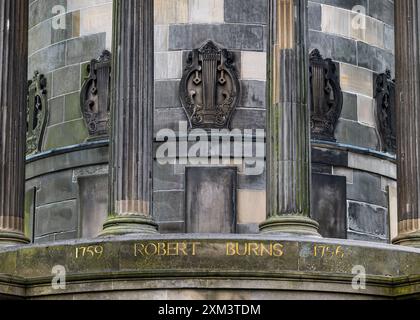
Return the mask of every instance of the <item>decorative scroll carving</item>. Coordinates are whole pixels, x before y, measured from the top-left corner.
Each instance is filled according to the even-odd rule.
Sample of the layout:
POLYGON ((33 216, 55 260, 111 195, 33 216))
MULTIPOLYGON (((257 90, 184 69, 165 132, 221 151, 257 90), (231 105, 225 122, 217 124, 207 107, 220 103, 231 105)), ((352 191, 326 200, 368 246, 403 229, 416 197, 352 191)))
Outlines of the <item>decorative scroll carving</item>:
POLYGON ((213 41, 207 41, 200 49, 196 49, 189 53, 187 63, 180 86, 180 97, 182 104, 190 123, 190 128, 229 128, 233 113, 238 103, 240 95, 240 85, 234 63, 234 54, 225 49, 220 49, 213 41))
POLYGON ((89 140, 97 140, 108 136, 109 132, 110 104, 110 97, 109 93, 110 89, 111 61, 111 53, 108 51, 104 51, 100 57, 91 61, 87 68, 88 76, 84 82, 81 91, 81 105, 82 111, 90 136, 89 140))
POLYGON ((381 149, 385 152, 396 153, 397 149, 396 128, 395 96, 395 81, 391 79, 391 73, 388 69, 386 73, 380 74, 376 76, 375 85, 375 91, 377 121, 377 125, 381 141, 381 149))
POLYGON ((339 77, 336 65, 331 59, 324 59, 320 54, 319 50, 315 49, 310 53, 310 78, 311 100, 311 124, 312 138, 317 140, 336 141, 334 135, 338 120, 341 114, 343 102, 343 96, 339 81, 339 77))
POLYGON ((47 92, 47 80, 44 75, 35 72, 33 79, 28 82, 28 97, 27 120, 27 145, 26 154, 30 155, 41 152, 44 135, 49 116, 47 92))

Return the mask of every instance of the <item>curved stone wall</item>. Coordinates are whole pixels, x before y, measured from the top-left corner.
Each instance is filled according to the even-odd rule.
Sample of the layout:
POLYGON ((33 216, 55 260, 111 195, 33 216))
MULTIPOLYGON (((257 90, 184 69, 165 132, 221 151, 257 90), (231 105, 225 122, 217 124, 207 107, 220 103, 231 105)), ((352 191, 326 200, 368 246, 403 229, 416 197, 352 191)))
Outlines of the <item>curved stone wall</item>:
MULTIPOLYGON (((80 110, 80 91, 87 63, 106 49, 111 50, 112 0, 63 0, 59 1, 35 0, 30 2, 29 80, 36 70, 46 75, 50 116, 43 142, 42 153, 28 159, 26 215, 27 232, 35 242, 96 236, 106 214, 107 190, 107 142, 86 143, 88 132, 80 110), (65 8, 64 14, 58 16, 53 9, 58 4, 65 8), (65 21, 65 29, 53 27, 65 21), (65 163, 54 171, 55 163, 65 163)), ((313 211, 324 219, 339 216, 343 231, 335 237, 387 242, 392 235, 395 203, 396 175, 393 155, 381 153, 375 116, 374 85, 374 74, 384 72, 388 67, 394 75, 393 46, 393 1, 366 0, 360 1, 316 0, 309 1, 310 49, 318 48, 325 58, 331 58, 339 65, 340 81, 344 96, 343 109, 335 135, 337 143, 316 142, 313 147, 314 185, 313 211), (366 29, 354 31, 351 27, 355 13, 351 11, 357 4, 366 8, 366 29)), ((162 129, 172 129, 179 134, 179 121, 188 121, 179 101, 179 85, 189 52, 200 47, 208 39, 233 52, 241 86, 241 99, 232 120, 232 128, 254 130, 250 135, 241 139, 255 139, 255 129, 265 129, 265 101, 267 18, 267 0, 155 0, 155 136, 162 129)), ((185 194, 186 184, 185 165, 177 155, 175 164, 159 164, 156 160, 154 174, 154 212, 163 232, 184 232, 187 202, 185 194)), ((247 161, 256 162, 252 157, 245 157, 238 162, 227 164, 239 168, 236 195, 237 233, 254 233, 258 231, 258 224, 265 220, 265 170, 251 175, 246 174, 247 161)), ((159 148, 163 143, 155 141, 155 149, 159 148)))
MULTIPOLYGON (((324 58, 330 58, 339 65, 340 83, 343 93, 343 109, 335 132, 336 144, 315 143, 313 151, 314 191, 319 186, 324 186, 324 198, 338 197, 337 193, 331 195, 325 183, 326 179, 334 180, 337 186, 339 177, 345 177, 346 186, 341 182, 342 188, 346 188, 347 200, 346 207, 348 238, 375 241, 386 241, 396 236, 397 231, 396 182, 396 174, 395 155, 382 153, 377 117, 375 94, 375 76, 390 70, 393 79, 395 72, 394 49, 394 1, 370 0, 344 1, 332 0, 310 0, 309 5, 309 37, 311 49, 319 49, 324 58)), ((314 198, 315 206, 319 205, 318 210, 327 208, 314 198)))
POLYGON ((98 57, 104 49, 110 50, 112 29, 112 1, 88 1, 66 0, 57 1, 45 0, 35 0, 30 2, 29 37, 29 58, 28 79, 32 79, 34 72, 37 71, 46 76, 48 88, 47 89, 50 117, 45 134, 42 150, 46 151, 61 147, 78 144, 84 142, 88 135, 87 130, 81 115, 79 92, 81 87, 84 65, 92 59, 98 57))

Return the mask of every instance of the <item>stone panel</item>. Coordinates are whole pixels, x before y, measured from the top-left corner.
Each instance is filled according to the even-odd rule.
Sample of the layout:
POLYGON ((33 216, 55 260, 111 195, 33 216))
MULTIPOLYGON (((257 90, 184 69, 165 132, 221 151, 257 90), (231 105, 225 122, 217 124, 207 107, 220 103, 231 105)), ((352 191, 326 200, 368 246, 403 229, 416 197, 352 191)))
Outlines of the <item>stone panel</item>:
POLYGON ((185 218, 184 213, 184 203, 185 195, 184 191, 180 190, 170 190, 168 191, 155 191, 153 195, 153 216, 155 220, 159 223, 164 222, 177 222, 184 221, 185 218))
POLYGON ((342 111, 341 116, 344 119, 355 121, 357 121, 357 95, 345 92, 343 92, 343 107, 342 111))
POLYGON ((267 6, 268 2, 265 0, 225 0, 224 11, 225 18, 225 22, 230 23, 244 23, 267 24, 267 14, 268 10, 267 6), (240 10, 237 9, 240 8, 240 10))
POLYGON ((348 186, 347 191, 348 191, 347 195, 348 199, 367 203, 372 204, 383 207, 387 207, 387 200, 386 193, 382 191, 381 184, 381 177, 374 175, 368 173, 354 170, 353 175, 353 184, 348 186))
POLYGON ((356 122, 340 119, 336 131, 335 136, 338 142, 345 144, 358 146, 374 150, 379 150, 379 139, 375 129, 370 127, 364 126, 356 122))
POLYGON ((54 97, 70 93, 76 91, 80 89, 80 67, 77 63, 77 65, 67 66, 53 72, 53 91, 51 97, 54 97))
POLYGON ((222 23, 224 22, 224 0, 189 0, 189 23, 207 23, 211 24, 222 23))
POLYGON ((199 167, 186 167, 186 231, 189 233, 235 233, 237 220, 236 207, 237 168, 199 167))
POLYGON ((59 172, 43 176, 40 180, 36 196, 36 203, 37 207, 56 202, 63 201, 71 200, 77 198, 77 186, 72 180, 72 176, 73 174, 71 170, 59 172))
POLYGON ((312 174, 312 199, 311 208, 312 218, 320 224, 319 232, 323 237, 328 238, 347 239, 347 217, 346 194, 346 178, 337 176, 318 174, 312 174))
POLYGON ((265 30, 262 26, 254 25, 222 24, 218 25, 194 24, 195 25, 170 25, 169 30, 169 50, 189 50, 200 47, 206 40, 211 39, 222 46, 232 50, 255 51, 265 51, 264 30, 265 30))
POLYGON ((240 101, 240 107, 261 108, 266 108, 266 82, 262 81, 241 81, 241 93, 242 97, 240 101))
POLYGON ((78 215, 77 210, 77 200, 69 200, 71 201, 60 202, 40 207, 37 208, 35 222, 35 238, 39 237, 57 233, 68 232, 74 232, 77 228, 78 215))
POLYGON ((79 177, 78 181, 79 189, 80 215, 81 222, 80 229, 80 236, 83 238, 96 238, 103 229, 103 225, 108 216, 108 175, 103 175, 101 176, 93 176, 79 177))
POLYGON ((321 22, 322 16, 321 5, 316 3, 310 2, 308 4, 308 25, 310 30, 314 30, 321 31, 321 22))
POLYGON ((106 48, 106 33, 102 32, 104 33, 90 35, 74 39, 67 42, 66 63, 69 65, 89 61, 94 58, 100 55, 106 48))
POLYGON ((179 96, 179 80, 165 80, 161 81, 155 81, 155 108, 181 107, 179 96))
POLYGON ((48 150, 68 146, 79 144, 85 141, 88 136, 88 132, 85 123, 84 119, 78 119, 71 121, 67 122, 47 128, 45 141, 45 149, 48 150))
POLYGON ((349 213, 349 229, 359 233, 363 233, 383 238, 386 238, 388 234, 387 227, 387 211, 383 208, 372 206, 362 203, 349 202, 348 215, 349 213))
POLYGON ((237 208, 238 224, 243 224, 252 225, 250 224, 258 225, 264 222, 266 218, 266 191, 246 190, 241 189, 237 193, 237 208))

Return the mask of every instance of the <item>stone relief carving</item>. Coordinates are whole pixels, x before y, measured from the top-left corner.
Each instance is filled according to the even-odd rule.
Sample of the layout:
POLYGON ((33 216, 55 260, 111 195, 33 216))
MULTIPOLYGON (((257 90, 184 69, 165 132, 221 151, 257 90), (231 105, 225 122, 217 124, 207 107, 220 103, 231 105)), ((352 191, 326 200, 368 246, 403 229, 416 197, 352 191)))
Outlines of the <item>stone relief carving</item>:
POLYGON ((395 81, 391 79, 391 73, 389 69, 384 73, 377 75, 374 83, 375 87, 376 111, 376 120, 381 142, 381 148, 383 152, 396 153, 397 149, 396 130, 395 94, 395 81))
POLYGON ((310 53, 310 81, 311 103, 311 127, 312 139, 336 142, 334 135, 337 124, 342 111, 343 101, 343 96, 339 80, 339 76, 336 64, 330 59, 324 59, 317 48, 310 53))
POLYGON ((180 96, 181 102, 189 121, 191 128, 217 129, 230 128, 231 119, 240 97, 240 84, 234 62, 234 54, 226 49, 222 49, 211 41, 207 41, 201 48, 196 49, 189 53, 185 70, 180 85, 180 96))
POLYGON ((41 152, 44 137, 49 115, 48 107, 47 88, 47 80, 44 75, 36 71, 32 80, 28 81, 28 96, 27 119, 27 142, 26 155, 32 155, 41 152))
POLYGON ((104 51, 98 59, 94 59, 88 64, 87 69, 88 76, 83 83, 81 91, 81 110, 87 126, 90 136, 88 140, 99 140, 108 136, 109 132, 110 106, 110 87, 111 65, 111 53, 108 51, 104 51))

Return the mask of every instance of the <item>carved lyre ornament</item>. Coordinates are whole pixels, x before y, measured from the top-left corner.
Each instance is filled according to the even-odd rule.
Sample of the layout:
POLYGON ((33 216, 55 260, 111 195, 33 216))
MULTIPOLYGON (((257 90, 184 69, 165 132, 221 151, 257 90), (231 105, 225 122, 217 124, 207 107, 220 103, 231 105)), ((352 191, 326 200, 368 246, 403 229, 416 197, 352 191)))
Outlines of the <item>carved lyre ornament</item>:
POLYGON ((88 76, 83 83, 81 91, 81 105, 82 111, 90 136, 88 140, 99 140, 107 137, 109 133, 110 105, 110 96, 109 92, 110 88, 111 64, 111 53, 108 51, 104 51, 100 57, 91 61, 87 67, 88 76))
POLYGON ((310 53, 310 81, 311 103, 311 128, 312 138, 316 140, 332 141, 336 142, 334 135, 336 127, 342 111, 343 101, 343 96, 340 85, 338 72, 336 64, 330 59, 324 59, 320 54, 319 50, 315 49, 310 53))
POLYGON ((396 128, 395 96, 395 82, 391 78, 391 73, 388 69, 386 72, 376 76, 375 89, 377 124, 381 142, 381 147, 382 151, 390 153, 396 153, 397 149, 396 128))
POLYGON ((189 53, 186 67, 180 85, 180 99, 189 121, 191 128, 217 129, 230 128, 230 124, 233 113, 238 103, 240 95, 240 85, 236 69, 234 65, 234 54, 225 49, 221 49, 213 41, 207 41, 200 49, 196 49, 189 53))
POLYGON ((43 140, 49 116, 47 92, 47 80, 45 76, 36 71, 32 80, 28 81, 28 97, 27 120, 27 142, 26 155, 32 155, 41 152, 43 140))

